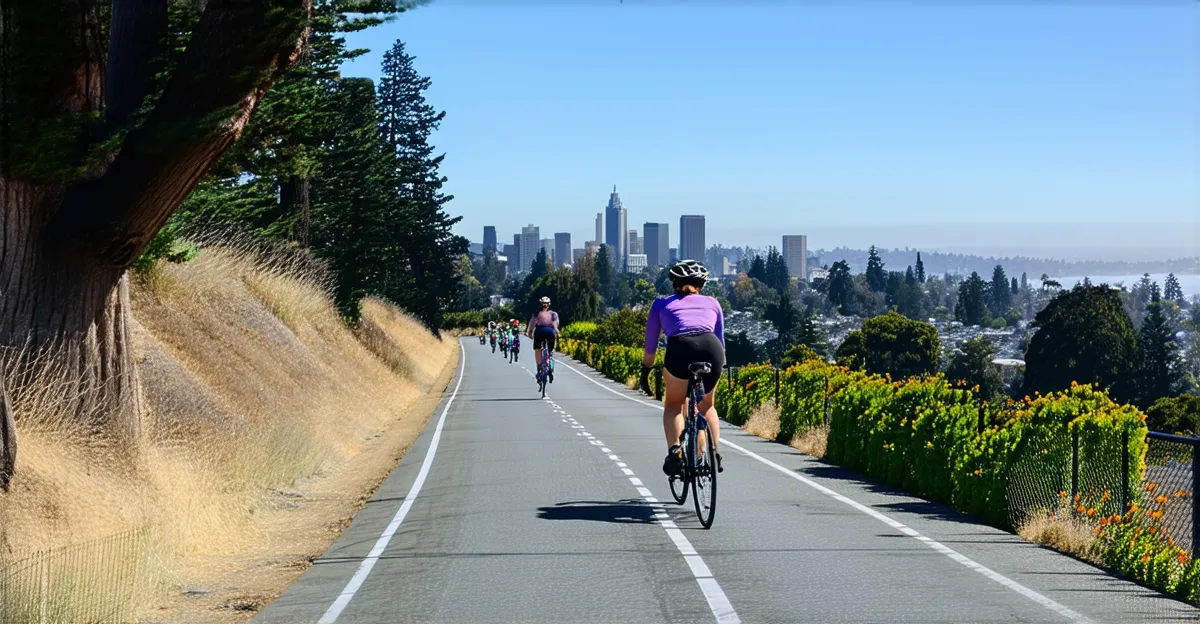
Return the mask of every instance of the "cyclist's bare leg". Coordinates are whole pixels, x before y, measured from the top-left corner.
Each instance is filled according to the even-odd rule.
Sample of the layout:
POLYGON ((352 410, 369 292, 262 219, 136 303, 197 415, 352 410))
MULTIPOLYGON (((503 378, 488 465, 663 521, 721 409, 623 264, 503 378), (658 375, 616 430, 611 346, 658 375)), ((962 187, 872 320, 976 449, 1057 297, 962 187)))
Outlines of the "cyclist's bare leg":
POLYGON ((687 397, 687 381, 673 376, 664 369, 663 374, 665 388, 663 418, 664 433, 669 446, 677 445, 684 429, 684 416, 683 411, 687 397))
MULTIPOLYGON (((699 411, 704 414, 708 427, 712 431, 714 447, 719 450, 719 416, 714 404, 714 391, 710 390, 703 398, 699 407, 699 411)), ((705 433, 701 431, 697 440, 701 444, 705 444, 705 433)))

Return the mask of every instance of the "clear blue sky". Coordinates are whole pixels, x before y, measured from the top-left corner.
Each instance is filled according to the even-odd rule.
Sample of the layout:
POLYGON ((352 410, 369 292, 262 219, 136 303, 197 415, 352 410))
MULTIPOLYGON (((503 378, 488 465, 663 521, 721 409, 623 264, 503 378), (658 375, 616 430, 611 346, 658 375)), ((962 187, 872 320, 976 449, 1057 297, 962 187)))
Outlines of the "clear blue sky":
POLYGON ((778 245, 781 233, 808 233, 810 250, 841 245, 962 249, 1057 256, 1105 256, 1096 247, 1159 247, 1200 254, 1200 155, 1200 9, 1192 2, 1118 6, 1095 3, 969 7, 940 3, 891 8, 871 3, 605 1, 436 2, 351 38, 350 43, 373 51, 345 68, 345 75, 378 77, 381 54, 399 38, 433 84, 426 96, 448 115, 433 140, 448 156, 442 169, 456 198, 447 209, 464 217, 457 231, 479 242, 484 224, 496 225, 503 243, 528 222, 540 226, 543 237, 570 230, 576 248, 593 236, 593 221, 616 183, 634 228, 646 221, 668 221, 675 246, 680 213, 706 214, 708 243, 778 245))

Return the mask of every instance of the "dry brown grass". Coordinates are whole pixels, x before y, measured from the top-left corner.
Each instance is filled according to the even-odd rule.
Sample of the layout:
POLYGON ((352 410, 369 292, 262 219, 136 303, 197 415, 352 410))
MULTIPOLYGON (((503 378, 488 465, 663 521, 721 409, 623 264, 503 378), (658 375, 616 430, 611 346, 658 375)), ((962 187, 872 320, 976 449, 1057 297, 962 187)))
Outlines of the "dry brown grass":
POLYGON ((1018 536, 1026 540, 1046 545, 1060 551, 1072 554, 1085 559, 1092 557, 1096 537, 1095 533, 1096 527, 1095 523, 1073 517, 1069 514, 1056 514, 1048 512, 1043 512, 1034 515, 1022 522, 1017 529, 1018 536))
POLYGON ((764 403, 754 410, 743 425, 743 429, 749 433, 770 440, 774 440, 778 437, 780 428, 779 418, 780 414, 779 410, 771 401, 764 403))
MULTIPOLYGON (((139 569, 146 570, 137 593, 146 600, 126 606, 146 617, 170 621, 239 621, 254 613, 237 606, 266 604, 324 550, 422 429, 457 361, 457 344, 435 339, 416 322, 382 301, 367 301, 357 337, 337 316, 321 273, 305 263, 237 248, 207 248, 195 261, 183 265, 161 264, 135 289, 135 348, 147 406, 145 443, 137 454, 125 453, 81 427, 64 407, 74 386, 49 364, 15 397, 21 450, 12 493, 0 498, 0 555, 19 560, 38 550, 61 547, 137 530, 139 569)), ((88 607, 82 597, 60 619, 73 622, 88 607)), ((87 567, 83 574, 112 575, 101 565, 87 567)))
POLYGON ((810 456, 824 459, 826 451, 829 429, 824 426, 810 428, 797 434, 790 442, 790 446, 810 456))

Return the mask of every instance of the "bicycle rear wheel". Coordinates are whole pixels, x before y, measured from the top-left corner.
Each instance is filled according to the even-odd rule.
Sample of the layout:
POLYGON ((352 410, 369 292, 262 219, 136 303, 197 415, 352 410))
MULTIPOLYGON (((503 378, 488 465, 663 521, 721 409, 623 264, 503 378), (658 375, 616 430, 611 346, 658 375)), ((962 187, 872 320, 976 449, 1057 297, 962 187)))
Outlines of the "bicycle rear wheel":
POLYGON ((692 493, 696 512, 702 526, 707 529, 711 527, 715 514, 717 495, 717 477, 715 449, 711 431, 707 431, 705 445, 697 449, 698 456, 694 464, 695 470, 692 493))
POLYGON ((686 502, 690 487, 687 469, 689 463, 687 460, 687 451, 688 445, 686 432, 681 436, 679 442, 685 456, 684 461, 684 474, 669 476, 668 480, 671 493, 675 502, 682 505, 686 502))

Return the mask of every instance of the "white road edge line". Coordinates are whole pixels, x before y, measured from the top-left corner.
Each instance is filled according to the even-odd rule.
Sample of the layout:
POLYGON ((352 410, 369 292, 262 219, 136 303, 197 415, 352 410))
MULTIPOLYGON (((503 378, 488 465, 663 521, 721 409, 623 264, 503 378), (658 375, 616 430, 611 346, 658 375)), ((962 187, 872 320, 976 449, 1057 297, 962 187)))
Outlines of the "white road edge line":
MULTIPOLYGON (((968 568, 973 570, 1042 606, 1078 624, 1094 624, 1092 620, 1062 604, 999 573, 875 510, 767 459, 726 439, 721 439, 721 445, 727 446, 804 484, 867 515, 875 518, 968 568)), ((559 362, 569 369, 602 388, 618 396, 660 411, 661 405, 647 402, 618 392, 565 362, 559 362)))
POLYGON ((424 459, 418 474, 402 504, 369 553, 363 560, 353 576, 339 595, 320 619, 317 624, 333 624, 363 584, 378 560, 410 510, 426 479, 439 444, 447 414, 457 395, 465 375, 465 349, 460 341, 460 360, 458 380, 440 416, 424 459))

